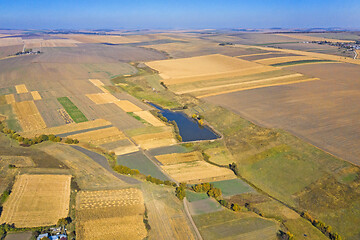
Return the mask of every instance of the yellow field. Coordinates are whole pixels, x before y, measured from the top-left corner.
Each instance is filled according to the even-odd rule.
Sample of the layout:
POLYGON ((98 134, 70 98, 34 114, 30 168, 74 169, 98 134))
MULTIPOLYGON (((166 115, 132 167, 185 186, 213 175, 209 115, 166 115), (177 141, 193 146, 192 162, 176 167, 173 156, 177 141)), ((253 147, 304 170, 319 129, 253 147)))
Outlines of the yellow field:
POLYGON ((67 217, 69 209, 70 191, 71 175, 19 175, 16 180, 11 193, 8 199, 3 206, 3 211, 0 218, 0 223, 14 223, 16 227, 33 227, 53 225, 56 224, 59 219, 67 217))
POLYGON ((334 43, 338 42, 342 42, 349 43, 355 42, 356 41, 345 40, 335 39, 319 37, 309 36, 301 34, 277 34, 275 35, 282 36, 297 39, 298 39, 311 42, 312 41, 325 41, 334 43))
POLYGON ((17 93, 27 93, 28 91, 25 85, 26 84, 20 84, 22 85, 17 85, 15 86, 17 93))
POLYGON ((77 231, 77 238, 82 239, 133 239, 144 239, 147 234, 143 221, 143 216, 145 209, 142 193, 139 189, 131 188, 130 189, 99 191, 82 191, 77 194, 77 210, 76 214, 77 219, 77 223, 76 227, 77 231))
POLYGON ((134 112, 134 114, 135 114, 152 125, 155 126, 165 126, 165 124, 160 120, 153 115, 148 111, 137 111, 139 112, 134 112))
POLYGON ((127 100, 120 100, 116 102, 113 102, 124 111, 127 112, 135 112, 142 111, 142 109, 131 102, 127 100))
POLYGON ((8 105, 9 104, 15 103, 15 99, 14 94, 7 94, 6 96, 5 94, 5 99, 8 105))
POLYGON ((78 46, 76 44, 81 42, 71 39, 46 39, 48 40, 40 39, 26 39, 24 40, 23 40, 25 44, 25 47, 29 49, 32 48, 51 47, 74 47, 78 46))
POLYGON ((194 161, 192 162, 188 162, 176 164, 160 166, 173 178, 179 182, 184 182, 190 184, 215 181, 237 178, 234 174, 230 169, 218 167, 208 163, 204 161, 194 161))
POLYGON ((32 91, 31 94, 34 100, 41 100, 42 98, 40 94, 39 95, 38 91, 32 91))
POLYGON ((21 134, 23 137, 27 137, 29 138, 33 137, 37 135, 46 134, 61 134, 76 131, 78 131, 91 128, 95 128, 110 125, 112 124, 108 121, 103 119, 96 119, 96 120, 79 123, 73 123, 60 126, 56 127, 42 129, 36 130, 30 130, 25 132, 21 134))
POLYGON ((100 80, 96 79, 89 79, 89 81, 100 89, 105 93, 109 93, 109 92, 105 87, 104 89, 104 85, 100 80))
POLYGON ((102 129, 81 133, 68 136, 69 138, 73 138, 77 139, 82 142, 88 142, 96 145, 100 145, 105 143, 114 142, 119 140, 126 139, 126 137, 120 130, 115 127, 111 127, 103 129, 102 129))
POLYGON ((202 160, 202 156, 200 152, 190 152, 188 153, 176 153, 160 155, 156 156, 156 159, 162 163, 164 165, 169 165, 188 162, 198 161, 202 160))
POLYGON ((255 62, 267 65, 269 65, 288 62, 294 61, 309 60, 316 60, 317 58, 310 57, 304 56, 288 56, 286 57, 278 57, 263 59, 257 60, 253 62, 255 62))
POLYGON ((124 146, 118 147, 114 149, 110 150, 112 151, 117 155, 122 155, 135 152, 139 150, 139 148, 138 147, 131 143, 131 144, 124 146))
POLYGON ((132 137, 133 140, 144 149, 157 148, 155 147, 167 146, 172 145, 176 143, 176 141, 172 132, 171 131, 167 131, 165 132, 145 134, 144 134, 132 137))
POLYGON ((32 101, 24 101, 22 102, 16 102, 12 104, 12 107, 15 114, 16 114, 22 128, 24 132, 27 131, 42 129, 46 128, 46 125, 43 119, 34 102, 32 101))
POLYGON ((148 66, 160 72, 160 76, 163 78, 165 83, 169 85, 182 83, 199 81, 211 79, 222 78, 236 76, 240 76, 275 70, 276 68, 263 65, 241 59, 217 54, 204 56, 179 59, 164 60, 149 62, 146 63, 148 66))
POLYGON ((21 38, 19 37, 12 37, 8 38, 1 38, 0 41, 0 47, 6 46, 19 45, 23 45, 23 42, 21 38))
POLYGON ((109 93, 98 93, 94 94, 86 94, 87 97, 94 102, 94 103, 99 104, 113 103, 119 101, 116 97, 109 93))

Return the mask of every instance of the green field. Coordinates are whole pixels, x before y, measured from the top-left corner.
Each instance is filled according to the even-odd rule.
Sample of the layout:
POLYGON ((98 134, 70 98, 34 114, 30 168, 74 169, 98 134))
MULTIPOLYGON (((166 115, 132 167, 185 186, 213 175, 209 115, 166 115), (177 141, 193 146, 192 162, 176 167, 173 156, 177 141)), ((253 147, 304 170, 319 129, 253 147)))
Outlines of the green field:
POLYGON ((223 209, 223 207, 215 200, 211 198, 206 198, 200 200, 189 202, 189 206, 191 214, 194 215, 198 215, 210 213, 220 211, 224 210, 223 209))
POLYGON ((141 152, 134 152, 136 153, 132 153, 124 155, 118 156, 117 161, 118 164, 121 165, 126 166, 132 169, 136 169, 140 171, 140 173, 147 175, 151 175, 153 177, 163 180, 169 180, 160 170, 156 165, 141 152))
POLYGON ((222 211, 211 213, 193 216, 195 222, 200 231, 200 232, 204 239, 240 239, 255 240, 260 239, 264 240, 271 239, 276 239, 276 234, 278 227, 276 223, 272 221, 261 218, 254 214, 250 213, 235 213, 228 210, 222 210, 222 211))
POLYGON ((233 179, 231 180, 227 180, 215 182, 212 182, 216 188, 220 188, 224 197, 227 197, 243 193, 253 191, 253 189, 247 184, 240 179, 233 179))
POLYGON ((312 60, 304 60, 292 61, 280 63, 270 65, 273 66, 277 67, 281 66, 288 66, 301 64, 314 63, 331 62, 335 62, 331 60, 314 59, 310 59, 312 60))
POLYGON ((208 193, 198 193, 188 190, 186 190, 186 197, 189 202, 192 202, 205 199, 209 198, 210 197, 206 194, 208 193))
POLYGON ((4 104, 6 105, 0 105, 0 114, 3 115, 7 116, 7 120, 6 118, 5 122, 6 123, 8 128, 17 131, 21 131, 22 129, 15 115, 12 110, 12 106, 8 104, 4 104))
POLYGON ((57 99, 62 106, 63 106, 66 111, 76 123, 85 122, 89 120, 85 117, 85 116, 68 97, 59 97, 61 98, 57 98, 57 99))

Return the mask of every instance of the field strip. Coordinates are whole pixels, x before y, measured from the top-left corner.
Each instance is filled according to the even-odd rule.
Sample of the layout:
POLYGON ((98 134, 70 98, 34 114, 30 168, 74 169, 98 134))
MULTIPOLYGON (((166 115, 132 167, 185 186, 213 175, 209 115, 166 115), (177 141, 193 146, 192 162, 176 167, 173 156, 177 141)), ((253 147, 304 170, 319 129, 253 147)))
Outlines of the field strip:
POLYGON ((88 119, 86 117, 77 107, 68 97, 59 97, 61 98, 57 98, 58 102, 62 105, 68 114, 70 115, 74 122, 79 123, 88 121, 88 119))
POLYGON ((325 41, 334 43, 339 42, 349 43, 353 43, 356 41, 352 40, 345 40, 335 39, 320 37, 310 36, 302 34, 298 34, 294 33, 296 34, 275 34, 275 35, 287 37, 300 40, 311 41, 325 41))
POLYGON ((128 112, 137 112, 142 111, 142 109, 131 102, 127 100, 120 100, 113 103, 115 104, 123 110, 123 111, 128 112))
POLYGON ((104 82, 103 84, 100 80, 96 79, 89 79, 89 81, 100 89, 105 93, 109 93, 109 92, 104 86, 104 82))
POLYGON ((24 101, 22 102, 18 102, 12 103, 12 107, 18 119, 23 130, 24 131, 28 131, 42 129, 46 128, 46 124, 36 106, 34 102, 35 101, 24 101))
POLYGON ((133 113, 143 119, 149 123, 154 126, 165 126, 165 124, 153 115, 148 111, 137 111, 139 112, 135 112, 133 113))
POLYGON ((33 100, 41 100, 42 98, 38 91, 32 91, 31 94, 33 98, 33 100))
POLYGON ((287 56, 285 57, 276 57, 263 59, 255 60, 254 62, 263 64, 268 65, 270 65, 280 63, 293 61, 306 60, 317 60, 317 59, 312 57, 296 56, 287 56))
POLYGON ((15 103, 15 99, 14 94, 7 94, 6 96, 5 94, 5 99, 8 105, 9 104, 15 103))
POLYGON ((303 76, 303 75, 299 73, 294 73, 296 74, 293 74, 282 76, 264 79, 259 80, 249 81, 237 83, 228 84, 215 86, 201 88, 188 90, 184 91, 176 92, 178 94, 182 94, 200 91, 203 91, 215 89, 227 87, 236 86, 252 83, 258 83, 276 80, 280 80, 282 79, 298 77, 303 76))
POLYGON ((255 56, 266 55, 271 54, 275 54, 272 52, 268 52, 266 53, 260 53, 250 54, 235 56, 238 57, 242 57, 255 56))
POLYGON ((56 136, 63 137, 69 137, 67 136, 83 133, 97 130, 109 128, 114 126, 110 124, 111 125, 106 125, 98 127, 84 129, 76 131, 68 132, 60 134, 56 134, 56 136))
POLYGON ((298 50, 282 49, 275 48, 269 47, 265 47, 250 45, 243 45, 237 44, 232 47, 249 48, 257 48, 262 50, 273 51, 283 52, 306 56, 322 59, 331 60, 342 62, 355 64, 360 65, 360 61, 356 59, 333 55, 320 53, 302 51, 298 50))
POLYGON ((42 129, 40 130, 29 131, 25 131, 21 134, 24 138, 25 137, 31 138, 37 135, 46 134, 53 134, 55 135, 68 133, 80 131, 87 129, 92 129, 101 127, 105 126, 109 126, 112 125, 109 121, 102 119, 96 119, 96 120, 79 123, 75 123, 49 128, 42 129))
POLYGON ((17 85, 15 86, 17 93, 27 93, 28 91, 25 85, 26 84, 20 84, 22 85, 17 85))
POLYGON ((99 145, 120 140, 127 139, 127 138, 120 130, 115 127, 110 127, 108 128, 95 130, 77 134, 71 135, 67 137, 78 139, 80 141, 84 141, 97 145, 99 145))
POLYGON ((98 93, 96 94, 86 94, 87 97, 96 104, 100 104, 113 103, 126 112, 138 112, 142 111, 142 109, 131 102, 127 100, 120 100, 111 94, 109 93, 98 93))
POLYGON ((218 95, 235 92, 248 90, 262 88, 275 86, 288 85, 293 84, 306 82, 320 80, 319 78, 310 78, 308 79, 300 80, 289 82, 281 83, 277 83, 265 85, 257 86, 246 88, 241 88, 229 90, 224 91, 220 92, 212 93, 199 96, 196 97, 199 98, 203 98, 218 95))

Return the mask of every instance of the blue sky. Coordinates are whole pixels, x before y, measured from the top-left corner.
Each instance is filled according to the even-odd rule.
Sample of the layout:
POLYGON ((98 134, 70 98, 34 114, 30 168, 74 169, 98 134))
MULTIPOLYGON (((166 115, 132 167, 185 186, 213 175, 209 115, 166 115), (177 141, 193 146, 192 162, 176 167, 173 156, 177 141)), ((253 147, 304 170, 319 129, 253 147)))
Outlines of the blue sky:
POLYGON ((0 0, 0 28, 31 29, 52 29, 56 28, 73 29, 85 29, 108 28, 118 29, 123 28, 159 28, 163 29, 202 28, 265 28, 274 27, 295 28, 328 27, 360 28, 360 0, 354 0, 273 0, 247 0, 229 1, 177 0, 136 0, 128 1, 104 0, 100 1, 90 0, 65 0, 61 1, 53 0, 0 0))

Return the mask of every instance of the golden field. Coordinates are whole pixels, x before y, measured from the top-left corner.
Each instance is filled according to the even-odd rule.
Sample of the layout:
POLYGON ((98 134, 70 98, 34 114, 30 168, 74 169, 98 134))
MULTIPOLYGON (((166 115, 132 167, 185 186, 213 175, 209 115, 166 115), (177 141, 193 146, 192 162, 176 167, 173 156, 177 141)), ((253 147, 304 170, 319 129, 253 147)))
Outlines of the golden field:
POLYGON ((10 195, 3 207, 3 211, 0 218, 0 223, 14 223, 16 227, 30 227, 47 226, 56 224, 59 219, 67 217, 69 209, 70 191, 71 175, 20 175, 17 178, 13 187, 10 195))
POLYGON ((25 84, 20 84, 22 85, 17 85, 15 86, 17 93, 27 93, 28 92, 27 88, 25 84))
POLYGON ((42 98, 38 91, 31 91, 31 94, 33 98, 33 100, 41 100, 42 98))
POLYGON ((160 127, 161 126, 165 126, 165 124, 160 120, 153 115, 148 111, 138 111, 133 113, 138 116, 147 122, 154 126, 160 127))
POLYGON ((202 157, 200 152, 190 152, 188 153, 175 153, 160 155, 156 156, 156 159, 159 161, 164 165, 169 165, 181 163, 197 161, 202 160, 202 157))
POLYGON ((29 131, 42 129, 46 128, 46 125, 43 119, 34 102, 32 101, 24 101, 22 102, 18 102, 12 103, 12 107, 15 114, 16 114, 21 126, 24 132, 25 131, 29 131))
POLYGON ((77 139, 82 142, 88 142, 96 145, 100 145, 105 143, 114 142, 119 140, 126 139, 126 137, 118 128, 114 127, 110 127, 108 128, 95 130, 87 132, 71 135, 67 137, 72 138, 73 138, 77 139))
POLYGON ((159 147, 172 145, 176 143, 173 132, 171 131, 164 131, 166 132, 144 134, 131 137, 138 145, 144 149, 147 149, 159 147))

